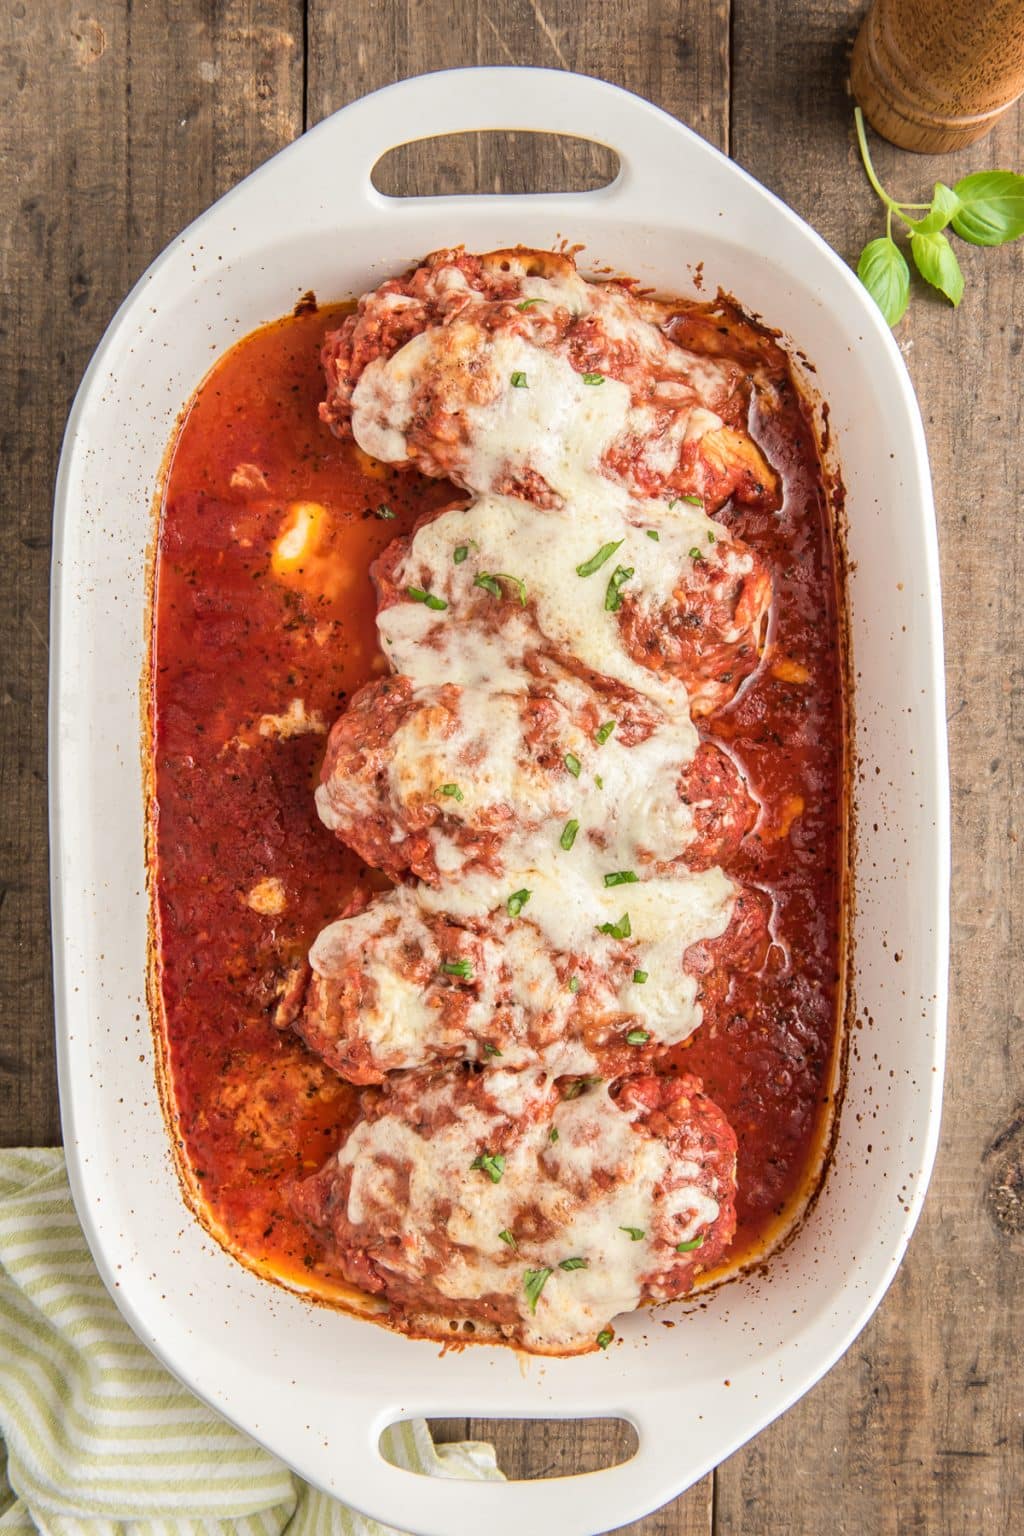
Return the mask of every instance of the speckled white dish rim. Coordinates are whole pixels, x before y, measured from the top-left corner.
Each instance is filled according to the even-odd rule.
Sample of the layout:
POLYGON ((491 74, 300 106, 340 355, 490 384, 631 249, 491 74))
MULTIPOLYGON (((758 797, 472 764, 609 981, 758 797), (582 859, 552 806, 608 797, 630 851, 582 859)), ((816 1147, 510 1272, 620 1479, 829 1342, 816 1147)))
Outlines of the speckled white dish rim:
POLYGON ((143 276, 114 318, 84 377, 69 420, 56 486, 50 696, 52 896, 60 1086, 69 1171, 78 1212, 101 1273, 134 1330, 182 1381, 310 1480, 386 1523, 427 1536, 474 1530, 505 1536, 530 1530, 589 1536, 632 1521, 676 1496, 806 1392, 851 1344, 889 1286, 917 1219, 937 1141, 945 1028, 949 836, 942 638, 936 537, 925 441, 912 387, 892 335, 848 268, 805 223, 704 141, 647 102, 594 79, 547 70, 472 69, 413 78, 354 103, 322 123, 234 189, 175 240, 143 276), (217 356, 254 327, 287 312, 308 288, 325 301, 362 291, 441 245, 549 247, 561 238, 584 244, 583 270, 611 266, 664 290, 688 293, 699 261, 706 293, 729 289, 813 360, 848 492, 849 591, 855 684, 857 852, 854 981, 858 1017, 835 1156, 820 1200, 768 1274, 737 1280, 702 1301, 620 1319, 621 1342, 602 1354, 549 1362, 482 1345, 451 1354, 306 1302, 245 1270, 213 1242, 183 1204, 157 1096, 145 991, 147 930, 140 692, 146 642, 146 577, 153 491, 177 413, 217 356), (387 1423, 414 1415, 620 1416, 635 1424, 640 1449, 626 1464, 582 1476, 502 1485, 427 1480, 384 1463, 377 1446, 387 1423), (612 185, 590 193, 391 200, 372 188, 371 167, 392 145, 444 133, 497 127, 578 134, 613 147, 622 167, 612 185))

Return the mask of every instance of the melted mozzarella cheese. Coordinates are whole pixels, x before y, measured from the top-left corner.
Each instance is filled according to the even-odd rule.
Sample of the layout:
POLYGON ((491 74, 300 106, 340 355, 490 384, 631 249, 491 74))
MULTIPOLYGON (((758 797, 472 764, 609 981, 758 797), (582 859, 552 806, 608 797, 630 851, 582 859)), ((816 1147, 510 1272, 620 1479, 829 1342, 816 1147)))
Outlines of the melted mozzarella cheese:
POLYGON ((351 1223, 373 1225, 382 1206, 401 1213, 409 1244, 397 1263, 421 1274, 432 1251, 444 1256, 432 1283, 453 1302, 484 1297, 507 1297, 518 1312, 525 1340, 547 1348, 588 1343, 612 1315, 636 1308, 643 1295, 645 1277, 670 1259, 674 1242, 688 1240, 718 1217, 719 1204, 681 1164, 672 1165, 666 1144, 633 1129, 634 1112, 617 1108, 602 1089, 550 1107, 551 1088, 538 1074, 492 1069, 486 1081, 497 1110, 460 1102, 452 1115, 444 1078, 426 1089, 421 1102, 421 1124, 438 1127, 427 1137, 393 1114, 358 1126, 338 1154, 338 1167, 352 1169, 347 1215, 351 1223), (471 1164, 492 1146, 509 1121, 520 1129, 510 1144, 502 1135, 504 1169, 497 1183, 471 1164), (528 1273, 550 1270, 535 1298, 528 1288, 528 1273), (555 1238, 533 1239, 520 1220, 529 1211, 529 1230, 555 1231, 555 1238), (564 1260, 584 1260, 583 1264, 563 1271, 564 1260), (498 1235, 511 1234, 514 1246, 498 1235))
MULTIPOLYGON (((423 604, 397 604, 381 613, 378 623, 387 654, 418 678, 417 642, 437 636, 451 682, 480 672, 479 633, 476 625, 460 623, 460 614, 480 601, 479 577, 498 574, 523 582, 541 633, 554 647, 656 702, 672 718, 682 747, 692 756, 698 740, 690 722, 687 694, 682 681, 654 673, 631 658, 623 643, 608 584, 617 571, 632 573, 618 582, 619 591, 653 612, 670 607, 682 573, 699 560, 718 568, 726 556, 751 563, 751 555, 735 552, 726 530, 689 503, 638 503, 618 495, 606 480, 598 492, 581 497, 559 514, 514 498, 486 494, 469 507, 449 510, 416 532, 397 578, 401 585, 423 585, 450 605, 443 620, 423 604), (609 545, 617 546, 591 575, 582 577, 577 572, 609 545), (453 564, 452 551, 466 543, 471 553, 460 565, 453 564)), ((528 645, 528 631, 524 625, 510 633, 506 646, 528 645)), ((515 601, 518 589, 510 585, 500 602, 515 601)))
POLYGON ((337 1158, 352 1174, 347 1217, 358 1226, 389 1205, 401 1215, 406 1241, 400 1261, 452 1301, 489 1296, 513 1297, 527 1343, 566 1348, 593 1336, 612 1314, 636 1307, 671 1253, 657 1233, 688 1241, 720 1213, 697 1167, 673 1162, 665 1143, 637 1131, 602 1089, 548 1109, 556 1075, 591 1072, 595 1064, 574 1021, 578 1002, 566 983, 567 968, 586 965, 588 1008, 636 1017, 659 1044, 684 1041, 702 1021, 695 980, 682 969, 686 949, 726 931, 738 889, 722 869, 646 876, 651 862, 676 859, 693 835, 692 811, 678 797, 679 776, 699 745, 683 684, 636 664, 623 644, 613 598, 618 590, 657 623, 697 561, 728 577, 749 568, 724 529, 687 501, 638 501, 602 468, 610 448, 627 440, 662 475, 673 467, 684 444, 722 428, 712 405, 728 394, 728 370, 670 345, 623 291, 586 283, 573 271, 521 278, 522 297, 538 300, 520 334, 488 333, 470 318, 475 299, 461 271, 446 268, 434 280, 465 300, 465 316, 428 330, 365 369, 353 393, 353 431, 358 445, 379 460, 404 461, 417 407, 457 415, 464 452, 458 475, 476 496, 418 529, 396 574, 397 585, 424 588, 448 606, 398 601, 377 616, 384 653, 424 699, 447 683, 462 688, 457 711, 413 713, 393 737, 388 788, 399 805, 456 782, 465 798, 444 804, 445 822, 431 831, 442 884, 400 886, 356 917, 331 925, 312 948, 311 964, 326 979, 357 958, 372 986, 356 1027, 387 1067, 419 1065, 451 1052, 487 1060, 483 1045, 500 1017, 503 1060, 487 1069, 487 1088, 499 1108, 445 1104, 445 1077, 423 1093, 421 1125, 439 1127, 427 1137, 391 1113, 356 1125, 337 1158), (586 717, 587 685, 565 677, 549 690, 565 710, 564 749, 580 767, 554 780, 529 757, 521 711, 536 675, 525 660, 547 649, 626 686, 655 706, 659 719, 643 743, 626 748, 613 732, 601 745, 573 722, 586 717), (559 351, 545 346, 546 311, 599 312, 604 334, 657 364, 660 381, 649 406, 612 378, 588 385, 559 351), (431 922, 442 915, 471 927, 477 960, 453 1023, 446 1020, 443 976, 423 986, 402 978, 410 952, 439 967, 431 922), (451 828, 507 804, 518 818, 502 833, 498 871, 469 868, 451 828), (495 490, 528 468, 541 476, 565 504, 548 511, 495 490), (557 1238, 510 1247, 498 1237, 526 1209, 557 1238), (497 1184, 470 1166, 511 1125, 504 1173, 497 1184), (499 581, 500 623, 480 625, 481 578, 499 581), (551 1270, 533 1308, 524 1286, 526 1270, 551 1270), (444 1264, 429 1261, 440 1221, 447 1247, 444 1264), (615 548, 591 575, 578 574, 609 543, 615 548), (579 822, 571 848, 559 842, 567 819, 579 822), (658 399, 677 408, 675 416, 658 415, 658 399), (561 1270, 570 1258, 586 1259, 586 1267, 561 1270))

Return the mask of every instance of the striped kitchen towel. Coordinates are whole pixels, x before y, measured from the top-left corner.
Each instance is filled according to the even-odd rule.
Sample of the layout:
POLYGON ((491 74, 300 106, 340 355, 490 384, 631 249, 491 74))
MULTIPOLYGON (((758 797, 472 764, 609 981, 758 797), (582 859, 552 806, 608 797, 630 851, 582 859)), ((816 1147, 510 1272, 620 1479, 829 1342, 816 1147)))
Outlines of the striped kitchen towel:
MULTIPOLYGON (((389 1530, 301 1482, 287 1467, 201 1403, 164 1370, 135 1337, 109 1297, 95 1269, 76 1218, 59 1149, 0 1150, 0 1528, 4 1536, 242 1536, 388 1536, 389 1530)), ((475 1443, 435 1447, 423 1421, 391 1429, 387 1457, 398 1465, 433 1475, 501 1479, 491 1446, 475 1443)))

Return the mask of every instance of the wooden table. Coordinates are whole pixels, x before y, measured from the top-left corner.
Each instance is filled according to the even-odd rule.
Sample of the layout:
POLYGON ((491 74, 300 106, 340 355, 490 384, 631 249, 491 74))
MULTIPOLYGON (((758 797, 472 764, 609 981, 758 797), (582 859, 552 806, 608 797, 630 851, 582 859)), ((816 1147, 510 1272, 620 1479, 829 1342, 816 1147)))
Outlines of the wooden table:
MULTIPOLYGON (((333 109, 393 79, 444 65, 530 63, 581 70, 632 87, 692 125, 782 196, 849 259, 882 224, 858 165, 844 75, 860 7, 842 0, 348 0, 7 0, 0 15, 3 351, 0 651, 2 680, 0 1137, 8 1144, 57 1140, 47 921, 46 746, 47 602, 51 485, 66 412, 87 360, 121 297, 169 238, 245 173, 333 109)), ((1021 1087, 1024 913, 1020 842, 1024 704, 1021 426, 1024 266, 1021 246, 963 253, 969 284, 959 312, 919 292, 898 333, 922 401, 935 474, 945 582, 955 835, 952 1039, 942 1148, 928 1203, 907 1260, 879 1313, 839 1366, 796 1408, 674 1504, 630 1529, 638 1536, 779 1532, 785 1535, 1008 1532, 1022 1529, 1021 1245, 1024 1228, 1024 1091, 1021 1087)), ((513 189, 591 179, 601 168, 592 152, 523 138, 496 151, 460 142, 439 155, 413 150, 388 171, 391 187, 513 189)), ((531 1432, 473 1422, 473 1432, 494 1434, 507 1471, 540 1473, 595 1465, 622 1449, 616 1431, 534 1426, 531 1432)), ((948 160, 926 160, 878 147, 878 169, 900 195, 916 200, 933 182, 992 165, 1024 167, 1020 115, 1011 113, 990 139, 948 160)))

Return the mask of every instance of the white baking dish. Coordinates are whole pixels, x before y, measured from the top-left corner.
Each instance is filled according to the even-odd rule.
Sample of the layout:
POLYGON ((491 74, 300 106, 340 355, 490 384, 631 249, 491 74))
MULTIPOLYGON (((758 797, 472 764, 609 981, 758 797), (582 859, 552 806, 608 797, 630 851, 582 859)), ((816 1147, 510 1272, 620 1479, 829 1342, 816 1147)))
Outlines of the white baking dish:
POLYGON ((57 483, 54 537, 51 720, 52 893, 61 1098, 70 1174, 80 1216, 101 1272, 135 1331, 192 1388, 312 1481, 405 1531, 520 1536, 524 1530, 586 1536, 629 1522, 678 1494, 804 1393, 852 1342, 891 1281, 919 1212, 938 1131, 946 988, 948 830, 939 580, 926 451, 917 405, 892 336, 844 263, 797 217, 698 137, 647 103, 593 79, 544 70, 463 70, 412 79, 356 103, 317 127, 226 196, 163 252, 124 303, 88 369, 71 414, 57 483), (306 288, 327 299, 361 291, 441 244, 551 246, 559 237, 586 243, 582 266, 606 264, 666 290, 688 291, 691 263, 704 262, 704 292, 724 286, 778 327, 814 361, 848 489, 851 620, 856 692, 858 858, 854 980, 858 1021, 836 1154, 821 1198, 791 1245, 760 1275, 725 1286, 701 1306, 622 1320, 623 1344, 587 1358, 523 1364, 512 1352, 481 1347, 450 1354, 304 1302, 249 1273, 217 1247, 183 1205, 158 1101, 145 996, 147 919, 140 725, 152 496, 176 413, 219 353, 255 326, 287 311, 306 288), (637 1426, 640 1451, 626 1465, 581 1477, 502 1486, 428 1481, 383 1463, 376 1442, 387 1422, 413 1415, 622 1416, 637 1426), (371 188, 370 169, 391 145, 434 134, 487 127, 582 133, 617 150, 622 171, 608 189, 580 195, 389 200, 371 188))

